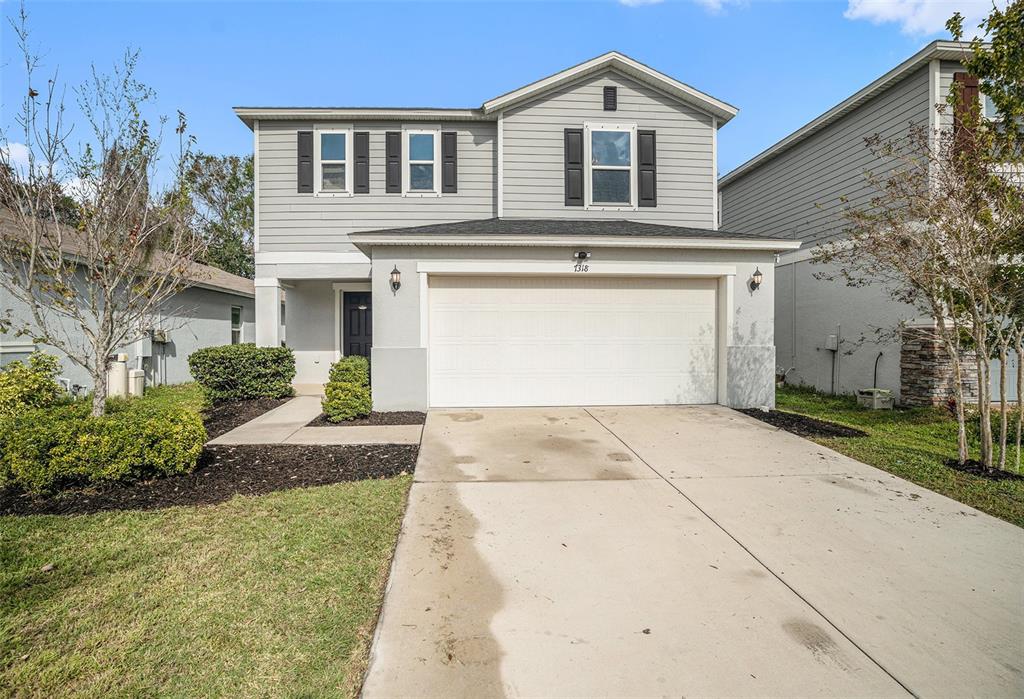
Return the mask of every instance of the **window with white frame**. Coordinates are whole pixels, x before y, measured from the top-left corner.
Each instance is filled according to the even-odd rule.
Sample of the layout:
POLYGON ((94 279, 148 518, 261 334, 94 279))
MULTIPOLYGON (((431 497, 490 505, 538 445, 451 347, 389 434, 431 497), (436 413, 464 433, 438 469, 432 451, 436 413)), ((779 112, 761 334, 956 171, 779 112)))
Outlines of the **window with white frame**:
POLYGON ((589 169, 586 180, 587 205, 597 208, 633 208, 636 204, 635 181, 635 125, 617 125, 595 124, 585 127, 586 160, 589 169))
POLYGON ((231 306, 231 344, 240 344, 242 341, 242 307, 236 306, 231 306))
POLYGON ((403 175, 405 185, 404 190, 407 195, 435 196, 440 194, 439 178, 440 174, 440 141, 439 132, 432 130, 410 130, 405 132, 405 146, 403 150, 406 160, 403 175))
POLYGON ((994 103, 991 97, 984 93, 980 93, 981 103, 981 114, 987 119, 994 120, 998 118, 998 114, 994 103))
POLYGON ((316 185, 316 194, 327 195, 347 195, 352 193, 352 179, 351 154, 352 146, 351 129, 330 128, 317 130, 315 141, 316 185))

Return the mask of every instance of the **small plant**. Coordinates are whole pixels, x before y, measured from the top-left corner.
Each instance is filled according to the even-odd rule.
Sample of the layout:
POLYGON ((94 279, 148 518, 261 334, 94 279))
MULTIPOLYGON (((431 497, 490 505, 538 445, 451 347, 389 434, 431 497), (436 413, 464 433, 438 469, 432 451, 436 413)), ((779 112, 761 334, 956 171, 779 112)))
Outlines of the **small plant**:
POLYGON ((17 361, 10 363, 0 373, 0 419, 10 418, 28 409, 49 406, 58 401, 62 394, 62 389, 56 378, 60 370, 60 365, 56 357, 37 351, 30 355, 27 364, 17 361))
POLYGON ((351 383, 363 386, 369 386, 370 377, 368 360, 364 356, 355 355, 343 357, 330 366, 329 383, 351 383))
POLYGON ((233 401, 260 398, 281 398, 291 396, 293 392, 291 382, 296 372, 294 354, 290 348, 280 347, 259 347, 250 343, 202 348, 190 355, 188 361, 193 378, 201 385, 211 401, 233 401))
POLYGON ((329 382, 325 387, 325 395, 322 401, 322 409, 328 421, 333 422, 340 422, 365 417, 372 411, 372 400, 370 390, 368 386, 344 382, 329 382))

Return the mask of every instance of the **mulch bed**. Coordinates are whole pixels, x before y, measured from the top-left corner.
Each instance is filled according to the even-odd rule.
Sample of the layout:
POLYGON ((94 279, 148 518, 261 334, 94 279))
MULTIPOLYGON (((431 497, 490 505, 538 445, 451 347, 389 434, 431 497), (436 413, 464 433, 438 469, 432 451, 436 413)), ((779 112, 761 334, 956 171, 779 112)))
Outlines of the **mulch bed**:
POLYGON ((773 410, 767 412, 757 409, 741 409, 739 412, 779 428, 806 438, 864 437, 868 434, 857 429, 797 414, 773 410))
POLYGON ((204 411, 204 422, 208 435, 208 439, 213 439, 232 430, 269 411, 286 403, 291 398, 259 398, 248 400, 218 403, 204 411))
POLYGON ((14 489, 0 490, 0 515, 63 514, 86 514, 115 510, 149 510, 182 505, 208 505, 223 502, 236 495, 253 496, 289 489, 319 486, 349 481, 391 477, 414 470, 418 447, 407 445, 322 446, 318 445, 217 445, 205 447, 197 469, 190 474, 141 482, 109 485, 78 491, 67 491, 50 497, 33 497, 14 489))
POLYGON ((420 425, 425 423, 426 413, 413 411, 391 411, 387 412, 372 412, 365 418, 357 419, 335 423, 329 422, 323 413, 306 425, 309 427, 329 427, 362 426, 403 425, 420 425))
POLYGON ((995 481, 1009 480, 1013 481, 1020 480, 1024 480, 1024 474, 1021 474, 998 469, 988 469, 982 463, 977 460, 973 459, 968 460, 965 464, 961 464, 955 459, 950 459, 945 461, 945 465, 950 468, 955 470, 995 481))

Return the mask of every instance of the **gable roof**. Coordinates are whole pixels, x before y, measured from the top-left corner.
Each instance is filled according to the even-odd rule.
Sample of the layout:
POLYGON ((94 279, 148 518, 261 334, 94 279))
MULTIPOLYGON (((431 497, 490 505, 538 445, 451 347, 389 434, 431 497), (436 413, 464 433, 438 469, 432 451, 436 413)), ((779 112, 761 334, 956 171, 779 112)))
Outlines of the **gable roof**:
POLYGON ((720 126, 737 114, 738 110, 731 105, 715 98, 631 58, 616 51, 611 51, 594 58, 489 100, 483 104, 483 113, 492 113, 533 98, 547 91, 589 75, 609 69, 614 69, 681 101, 718 117, 720 126))
POLYGON ((314 120, 320 118, 361 120, 386 119, 425 119, 441 121, 495 121, 499 112, 575 80, 607 70, 614 69, 671 97, 715 116, 720 127, 736 115, 738 110, 734 107, 618 52, 612 51, 487 101, 480 108, 409 108, 363 107, 233 107, 235 113, 250 129, 256 119, 295 120, 314 120))
POLYGON ((731 171, 719 179, 719 188, 723 187, 762 164, 808 138, 833 123, 917 70, 932 60, 960 60, 968 48, 968 44, 959 42, 938 40, 932 42, 911 57, 821 115, 731 171))

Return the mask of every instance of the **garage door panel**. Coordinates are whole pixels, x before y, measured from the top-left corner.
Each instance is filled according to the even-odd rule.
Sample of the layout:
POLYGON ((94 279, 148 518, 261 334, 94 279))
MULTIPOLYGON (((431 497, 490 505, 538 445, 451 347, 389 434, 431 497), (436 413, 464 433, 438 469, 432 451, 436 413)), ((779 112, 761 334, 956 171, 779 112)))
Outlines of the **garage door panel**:
POLYGON ((431 277, 429 281, 431 404, 437 406, 662 404, 669 403, 713 403, 716 399, 716 284, 715 280, 592 278, 431 277))

